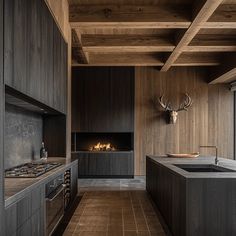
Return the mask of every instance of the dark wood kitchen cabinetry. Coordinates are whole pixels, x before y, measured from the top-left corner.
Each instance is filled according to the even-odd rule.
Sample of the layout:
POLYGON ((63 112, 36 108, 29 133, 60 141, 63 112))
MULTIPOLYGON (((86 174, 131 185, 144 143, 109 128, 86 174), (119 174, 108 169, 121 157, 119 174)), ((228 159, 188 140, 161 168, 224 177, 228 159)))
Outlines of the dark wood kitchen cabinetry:
POLYGON ((85 178, 92 177, 132 177, 134 173, 133 167, 134 165, 133 153, 134 152, 131 151, 127 152, 113 152, 115 153, 109 152, 94 153, 88 152, 89 153, 84 152, 72 153, 72 157, 76 159, 78 159, 78 176, 82 178, 83 177, 87 177, 85 178))
POLYGON ((36 188, 21 199, 15 203, 9 206, 5 209, 6 229, 5 233, 7 236, 16 235, 23 235, 21 236, 29 235, 40 236, 44 235, 44 200, 45 196, 44 191, 44 185, 40 185, 42 186, 36 188))
POLYGON ((73 68, 72 73, 72 132, 134 132, 134 68, 128 67, 91 67, 89 68, 73 68))
POLYGON ((46 4, 43 0, 7 0, 5 3, 5 10, 4 14, 5 20, 5 29, 4 33, 5 41, 4 51, 5 63, 5 84, 63 113, 66 113, 66 101, 67 65, 67 46, 46 4))
POLYGON ((4 59, 3 52, 3 28, 4 30, 3 23, 4 22, 3 15, 3 9, 4 3, 3 5, 3 0, 0 0, 0 228, 3 233, 5 224, 4 223, 5 219, 4 214, 4 163, 4 147, 3 141, 4 135, 4 81, 3 74, 4 76, 3 69, 3 61, 4 63, 3 57, 4 59))
POLYGON ((54 75, 53 94, 54 108, 64 113, 66 113, 66 109, 67 103, 66 105, 67 100, 65 99, 67 96, 67 84, 65 78, 67 78, 67 65, 66 67, 68 61, 67 54, 67 45, 61 35, 60 31, 58 27, 54 27, 53 36, 54 34, 54 41, 53 60, 54 64, 53 67, 54 75))
POLYGON ((158 208, 169 228, 174 235, 182 236, 186 235, 186 229, 185 220, 186 214, 185 181, 182 177, 177 175, 166 168, 156 163, 149 158, 146 158, 146 188, 148 192, 151 196, 153 200, 158 207, 158 208))
MULTIPOLYGON (((46 227, 45 223, 46 215, 46 208, 45 189, 46 185, 52 180, 49 175, 49 179, 45 179, 44 182, 34 187, 32 187, 31 191, 26 192, 21 198, 15 200, 15 201, 5 208, 5 236, 13 236, 17 235, 21 236, 42 236, 46 235, 46 227)), ((78 174, 78 168, 77 163, 73 163, 70 167, 59 171, 56 176, 63 174, 69 170, 71 174, 71 183, 70 190, 71 194, 69 207, 72 206, 77 195, 78 188, 77 184, 78 174)))
MULTIPOLYGON (((146 189, 152 198, 163 218, 173 236, 209 236, 213 235, 222 236, 236 236, 236 223, 235 219, 236 213, 236 179, 232 172, 227 172, 231 175, 224 175, 227 174, 218 172, 216 176, 214 172, 197 172, 181 168, 181 164, 197 166, 198 165, 211 164, 214 160, 210 158, 200 159, 193 161, 191 160, 187 161, 175 160, 165 161, 164 158, 147 157, 146 162, 146 189), (209 162, 204 162, 208 159, 209 162)), ((234 170, 235 166, 232 161, 226 159, 221 166, 234 170)))

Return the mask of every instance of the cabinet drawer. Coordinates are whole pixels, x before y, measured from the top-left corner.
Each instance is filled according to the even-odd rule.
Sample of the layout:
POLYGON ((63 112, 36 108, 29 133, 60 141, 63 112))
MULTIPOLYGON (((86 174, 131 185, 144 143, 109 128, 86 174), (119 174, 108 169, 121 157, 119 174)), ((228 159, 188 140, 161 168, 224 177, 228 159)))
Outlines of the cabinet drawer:
POLYGON ((32 190, 31 198, 32 196, 31 204, 32 210, 31 208, 32 214, 37 210, 41 208, 44 202, 45 189, 43 184, 42 186, 41 186, 37 188, 33 191, 32 190))
POLYGON ((11 236, 15 234, 17 230, 17 205, 15 204, 10 206, 5 209, 5 223, 6 235, 11 236))
POLYGON ((17 203, 16 205, 17 209, 17 228, 19 228, 22 224, 28 220, 31 215, 31 194, 29 194, 18 202, 17 203))

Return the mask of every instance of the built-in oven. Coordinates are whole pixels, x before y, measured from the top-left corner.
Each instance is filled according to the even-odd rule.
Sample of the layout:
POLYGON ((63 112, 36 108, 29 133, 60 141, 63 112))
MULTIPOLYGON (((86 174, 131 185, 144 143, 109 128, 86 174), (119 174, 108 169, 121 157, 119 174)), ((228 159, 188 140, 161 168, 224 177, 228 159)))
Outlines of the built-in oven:
POLYGON ((51 235, 61 220, 64 214, 65 203, 64 201, 65 189, 66 185, 64 183, 64 175, 62 174, 48 183, 47 182, 45 191, 46 197, 46 233, 47 235, 51 235))

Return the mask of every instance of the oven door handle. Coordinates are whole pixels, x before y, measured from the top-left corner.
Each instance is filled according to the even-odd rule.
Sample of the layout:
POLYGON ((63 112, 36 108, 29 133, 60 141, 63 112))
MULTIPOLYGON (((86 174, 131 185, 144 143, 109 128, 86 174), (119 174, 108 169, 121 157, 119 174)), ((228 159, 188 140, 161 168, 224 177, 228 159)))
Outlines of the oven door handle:
POLYGON ((51 198, 46 198, 46 201, 50 201, 50 202, 54 200, 63 190, 64 192, 64 190, 66 186, 67 185, 63 184, 62 185, 55 195, 51 198))

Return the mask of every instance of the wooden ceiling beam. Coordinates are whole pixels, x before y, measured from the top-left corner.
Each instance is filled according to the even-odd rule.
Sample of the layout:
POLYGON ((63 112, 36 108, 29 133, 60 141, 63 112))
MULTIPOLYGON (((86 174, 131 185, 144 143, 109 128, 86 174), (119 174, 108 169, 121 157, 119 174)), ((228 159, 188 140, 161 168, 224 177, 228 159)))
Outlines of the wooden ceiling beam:
MULTIPOLYGON (((107 52, 107 53, 118 52, 172 52, 176 46, 173 41, 170 40, 174 38, 170 35, 97 35, 82 35, 81 39, 83 47, 83 51, 86 52, 102 53, 107 52)), ((228 35, 200 34, 195 37, 188 46, 183 48, 183 52, 236 52, 236 37, 233 35, 228 35)))
POLYGON ((175 47, 174 42, 171 42, 171 37, 167 36, 147 35, 82 35, 82 39, 83 49, 86 52, 169 52, 173 51, 174 47, 175 47))
POLYGON ((135 5, 109 5, 111 6, 103 5, 75 5, 71 4, 70 7, 70 23, 72 28, 86 27, 87 28, 130 28, 188 28, 191 23, 191 5, 182 5, 178 4, 166 5, 141 5, 143 6, 135 5))
POLYGON ((90 59, 90 64, 99 65, 111 65, 127 66, 125 65, 132 66, 161 66, 164 64, 162 58, 162 56, 155 53, 104 53, 89 53, 90 59))
POLYGON ((221 64, 219 67, 215 67, 214 70, 211 70, 209 82, 210 84, 225 83, 229 83, 236 80, 236 53, 225 53, 221 60, 221 64))
POLYGON ((167 60, 164 65, 161 69, 161 71, 167 71, 174 63, 178 58, 183 51, 184 48, 188 45, 198 32, 201 28, 204 23, 208 20, 223 0, 206 0, 206 1, 200 9, 196 15, 196 16, 190 26, 179 41, 178 44, 167 60))
POLYGON ((235 52, 236 50, 236 36, 234 35, 220 34, 198 34, 200 35, 196 35, 189 45, 184 48, 183 51, 194 52, 235 52))
POLYGON ((204 45, 201 45, 197 46, 187 46, 183 48, 183 52, 236 52, 236 45, 220 45, 222 46, 216 45, 210 45, 208 46, 204 45))
POLYGON ((81 40, 81 36, 78 32, 73 29, 72 30, 72 56, 73 60, 75 60, 79 63, 88 64, 89 62, 88 55, 87 53, 83 51, 81 40))
POLYGON ((173 66, 216 66, 220 65, 220 59, 219 54, 213 53, 182 53, 174 63, 173 66))
MULTIPOLYGON (((153 53, 89 53, 90 63, 88 64, 84 64, 84 66, 106 66, 104 65, 111 66, 159 66, 159 67, 163 66, 163 57, 161 54, 153 53)), ((213 54, 205 53, 183 53, 173 65, 174 66, 216 66, 220 64, 219 56, 213 54)), ((73 66, 81 66, 83 65, 74 62, 73 66)))

